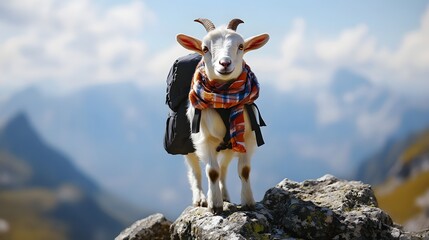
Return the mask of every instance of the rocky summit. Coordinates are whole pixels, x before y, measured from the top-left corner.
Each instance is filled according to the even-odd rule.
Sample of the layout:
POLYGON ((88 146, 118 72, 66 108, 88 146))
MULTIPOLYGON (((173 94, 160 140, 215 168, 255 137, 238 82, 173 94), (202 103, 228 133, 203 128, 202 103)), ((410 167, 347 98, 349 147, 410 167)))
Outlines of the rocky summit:
POLYGON ((175 222, 171 223, 160 214, 153 215, 147 218, 136 222, 129 228, 123 231, 115 240, 168 239, 180 240, 185 239, 273 239, 407 239, 429 239, 429 231, 413 233, 403 231, 401 226, 395 224, 387 213, 378 208, 377 201, 370 186, 361 182, 340 180, 330 175, 314 180, 309 180, 299 183, 286 179, 267 191, 262 201, 258 202, 254 210, 250 211, 242 209, 240 205, 225 202, 223 214, 215 215, 201 207, 187 207, 175 222))

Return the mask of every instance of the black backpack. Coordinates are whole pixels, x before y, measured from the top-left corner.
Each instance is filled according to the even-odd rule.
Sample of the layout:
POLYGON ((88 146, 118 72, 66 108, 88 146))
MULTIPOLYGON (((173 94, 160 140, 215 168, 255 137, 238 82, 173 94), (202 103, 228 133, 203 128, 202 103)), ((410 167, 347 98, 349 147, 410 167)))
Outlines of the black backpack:
POLYGON ((164 149, 170 154, 180 154, 185 155, 195 151, 192 141, 190 137, 191 132, 190 128, 190 124, 186 115, 186 112, 188 104, 188 97, 190 89, 190 85, 197 65, 201 59, 201 55, 197 54, 189 54, 176 60, 171 68, 167 78, 167 86, 166 103, 169 107, 169 112, 166 123, 166 128, 164 142, 164 149))
MULTIPOLYGON (((164 141, 164 147, 167 152, 174 155, 179 154, 185 155, 195 151, 191 138, 191 125, 186 115, 187 108, 189 103, 188 97, 192 80, 196 67, 201 60, 201 55, 195 53, 184 56, 176 60, 169 72, 167 79, 166 103, 169 107, 169 112, 166 123, 166 127, 164 141)), ((266 126, 260 114, 256 104, 244 105, 246 106, 252 129, 255 133, 258 147, 264 143, 260 129, 260 126, 266 126), (252 107, 256 108, 258 112, 259 124, 257 120, 252 107)), ((229 121, 230 109, 216 109, 223 121, 227 129, 229 129, 229 121)), ((192 131, 194 133, 199 131, 200 118, 201 114, 200 110, 196 109, 195 115, 193 120, 192 131)), ((223 141, 215 151, 219 151, 230 148, 229 143, 230 136, 227 130, 223 141)))

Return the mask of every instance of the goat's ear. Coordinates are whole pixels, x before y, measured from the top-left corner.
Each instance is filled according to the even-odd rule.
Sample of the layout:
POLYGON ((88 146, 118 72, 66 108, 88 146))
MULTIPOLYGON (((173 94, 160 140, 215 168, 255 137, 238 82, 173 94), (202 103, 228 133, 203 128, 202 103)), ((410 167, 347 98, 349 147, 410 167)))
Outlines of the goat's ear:
POLYGON ((269 39, 269 35, 267 34, 262 34, 260 35, 254 36, 249 38, 245 40, 244 45, 244 52, 247 52, 251 50, 255 50, 258 49, 263 46, 267 43, 269 39))
POLYGON ((182 34, 178 34, 176 37, 177 40, 180 45, 189 50, 191 50, 203 55, 202 46, 202 42, 199 40, 195 38, 182 34))

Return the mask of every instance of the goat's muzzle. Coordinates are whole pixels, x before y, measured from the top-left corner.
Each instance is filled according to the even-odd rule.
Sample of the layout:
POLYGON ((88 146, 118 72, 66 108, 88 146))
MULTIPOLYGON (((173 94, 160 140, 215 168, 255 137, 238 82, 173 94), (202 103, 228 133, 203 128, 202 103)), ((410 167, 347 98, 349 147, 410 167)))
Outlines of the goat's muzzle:
POLYGON ((228 68, 231 64, 231 62, 232 62, 230 58, 224 57, 219 60, 219 64, 223 66, 224 68, 228 68))
POLYGON ((222 75, 227 75, 234 71, 233 67, 231 70, 232 65, 232 61, 231 58, 227 57, 222 57, 219 61, 219 68, 216 69, 216 71, 222 75))

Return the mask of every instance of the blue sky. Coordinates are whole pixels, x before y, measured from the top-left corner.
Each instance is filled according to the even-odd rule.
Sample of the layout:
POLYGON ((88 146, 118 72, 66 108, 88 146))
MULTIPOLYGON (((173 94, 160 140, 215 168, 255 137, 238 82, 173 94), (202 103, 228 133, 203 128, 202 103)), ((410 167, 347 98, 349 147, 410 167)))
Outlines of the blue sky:
POLYGON ((325 84, 336 68, 347 66, 366 75, 381 85, 412 96, 425 85, 421 79, 427 72, 428 60, 423 56, 412 60, 417 48, 422 56, 428 49, 424 41, 427 36, 428 26, 423 24, 424 17, 429 18, 428 1, 323 1, 318 2, 302 1, 276 1, 272 3, 259 1, 218 1, 214 3, 198 1, 99 1, 80 0, 74 1, 43 0, 31 1, 7 1, 0 2, 0 26, 2 30, 0 36, 0 99, 5 99, 16 91, 31 85, 40 85, 54 93, 66 92, 89 85, 109 82, 134 81, 144 87, 161 86, 169 66, 176 57, 188 53, 175 42, 175 35, 180 32, 202 38, 205 29, 192 21, 198 17, 206 17, 218 25, 237 17, 245 21, 238 30, 246 37, 264 32, 271 34, 271 40, 264 48, 248 56, 262 76, 270 79, 269 83, 283 90, 294 89, 299 86, 305 88, 315 81, 317 86, 325 84), (414 32, 418 40, 404 43, 404 39, 414 32), (414 79, 411 83, 403 84, 405 80, 398 78, 401 74, 406 78, 414 79), (320 79, 314 79, 309 72, 320 72, 320 79), (281 82, 291 82, 287 86, 281 82), (370 65, 372 69, 365 69, 370 65))
MULTIPOLYGON (((250 29, 259 29, 273 34, 277 36, 285 35, 288 31, 294 18, 304 18, 314 36, 333 36, 342 30, 363 23, 369 25, 372 33, 381 41, 392 47, 397 45, 404 34, 418 26, 420 18, 425 11, 428 1, 328 1, 279 1, 269 2, 255 1, 251 3, 247 1, 218 1, 212 5, 198 1, 186 1, 186 3, 175 1, 166 3, 165 1, 146 1, 147 5, 157 13, 159 13, 159 24, 166 26, 173 22, 177 26, 187 26, 192 33, 203 34, 202 30, 197 32, 190 23, 192 19, 202 16, 211 19, 216 23, 223 23, 234 17, 242 18, 248 26, 240 26, 245 33, 251 34, 250 29), (229 6, 223 8, 215 6, 229 6)), ((174 33, 175 27, 171 26, 169 30, 174 33)))
MULTIPOLYGON (((346 140, 316 138, 314 133, 289 134, 287 139, 271 139, 272 145, 267 144, 266 149, 271 149, 271 154, 285 155, 281 145, 285 144, 294 149, 305 158, 320 159, 322 163, 338 171, 350 167, 351 150, 355 142, 378 146, 400 126, 402 110, 398 110, 398 103, 427 105, 429 98, 429 1, 311 1, 215 1, 199 1, 79 0, 2 0, 0 4, 0 103, 19 91, 31 86, 36 86, 51 94, 63 95, 92 85, 127 82, 132 82, 155 93, 165 94, 165 78, 171 65, 176 58, 189 52, 176 43, 176 34, 183 33, 201 38, 205 33, 204 27, 192 21, 199 17, 209 18, 217 25, 224 24, 233 18, 241 18, 246 23, 239 25, 238 30, 245 38, 265 32, 270 34, 270 41, 262 48, 244 56, 261 83, 261 100, 266 102, 273 101, 272 97, 292 96, 305 99, 308 104, 298 106, 315 106, 310 115, 313 119, 301 120, 314 122, 316 130, 334 128, 348 121, 357 133, 346 140), (359 86, 343 96, 335 96, 329 89, 334 75, 341 69, 346 69, 361 76, 370 82, 371 87, 359 86), (367 105, 387 90, 390 97, 377 109, 368 109, 367 105), (274 95, 266 91, 277 91, 274 95)), ((175 192, 168 186, 165 198, 170 200, 183 194, 179 191, 175 192)), ((162 101, 158 107, 167 110, 162 101)), ((313 166, 314 162, 307 162, 307 166, 313 166)))

